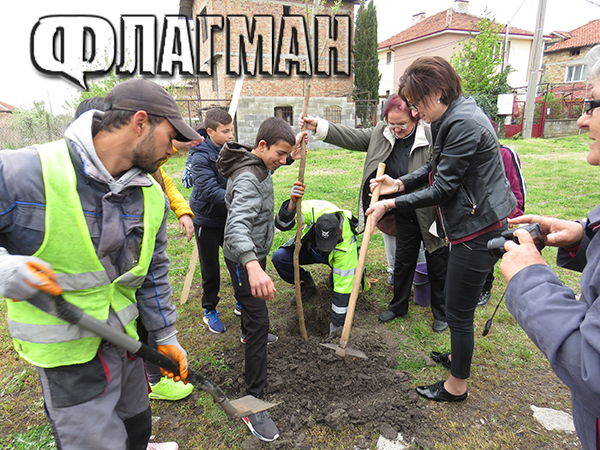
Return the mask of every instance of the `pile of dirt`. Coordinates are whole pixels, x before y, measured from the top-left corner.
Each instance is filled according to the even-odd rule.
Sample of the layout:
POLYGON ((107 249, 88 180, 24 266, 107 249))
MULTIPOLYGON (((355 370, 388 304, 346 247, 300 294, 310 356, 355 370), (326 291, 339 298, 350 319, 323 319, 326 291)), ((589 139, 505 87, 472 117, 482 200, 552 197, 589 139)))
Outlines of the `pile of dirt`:
MULTIPOLYGON (((350 346, 365 353, 369 357, 365 359, 347 356, 343 358, 336 355, 334 351, 319 344, 326 342, 339 344, 341 328, 331 336, 324 332, 328 327, 330 304, 326 299, 320 299, 305 311, 308 338, 305 342, 300 336, 294 310, 272 323, 272 328, 279 328, 279 340, 268 347, 268 383, 265 400, 281 403, 269 412, 281 431, 280 447, 296 442, 303 432, 318 424, 328 426, 337 431, 359 426, 375 440, 380 433, 392 440, 401 432, 405 440, 416 440, 423 448, 432 445, 422 440, 422 429, 428 421, 415 391, 409 385, 410 375, 406 372, 397 370, 397 344, 393 345, 393 333, 380 323, 368 329, 352 329, 350 346)), ((221 354, 230 371, 216 371, 207 366, 202 368, 205 374, 222 387, 230 398, 245 396, 245 384, 243 373, 239 369, 244 367, 244 345, 227 350, 221 354)))

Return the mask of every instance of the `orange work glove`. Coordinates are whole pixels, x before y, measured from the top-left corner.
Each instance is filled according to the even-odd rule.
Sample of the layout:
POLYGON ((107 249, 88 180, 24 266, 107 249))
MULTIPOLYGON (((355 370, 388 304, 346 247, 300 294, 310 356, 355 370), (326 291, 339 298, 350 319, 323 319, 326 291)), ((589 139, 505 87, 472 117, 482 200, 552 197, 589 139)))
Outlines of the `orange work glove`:
POLYGON ((305 190, 305 184, 301 183, 300 181, 296 181, 293 186, 290 193, 291 202, 296 203, 298 199, 303 197, 305 190))
POLYGON ((53 295, 58 295, 62 292, 62 288, 56 283, 56 276, 52 269, 51 265, 34 256, 14 255, 9 254, 6 250, 0 248, 0 296, 17 300, 26 300, 31 297, 39 291, 47 292, 53 295))
POLYGON ((173 378, 176 382, 181 380, 187 385, 188 367, 187 353, 178 342, 176 334, 174 334, 167 338, 157 341, 157 348, 159 352, 175 361, 179 364, 179 374, 177 375, 162 368, 160 369, 162 374, 169 378, 173 378))

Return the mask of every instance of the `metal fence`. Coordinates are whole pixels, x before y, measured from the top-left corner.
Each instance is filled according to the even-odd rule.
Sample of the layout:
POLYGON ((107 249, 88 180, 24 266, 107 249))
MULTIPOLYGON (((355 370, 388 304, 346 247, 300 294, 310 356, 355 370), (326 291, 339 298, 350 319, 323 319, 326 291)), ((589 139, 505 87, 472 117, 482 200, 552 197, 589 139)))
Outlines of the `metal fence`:
POLYGON ((7 149, 5 148, 13 149, 20 148, 61 139, 66 128, 70 124, 71 118, 55 117, 47 121, 47 123, 24 123, 18 124, 10 119, 4 122, 0 129, 0 149, 7 149))

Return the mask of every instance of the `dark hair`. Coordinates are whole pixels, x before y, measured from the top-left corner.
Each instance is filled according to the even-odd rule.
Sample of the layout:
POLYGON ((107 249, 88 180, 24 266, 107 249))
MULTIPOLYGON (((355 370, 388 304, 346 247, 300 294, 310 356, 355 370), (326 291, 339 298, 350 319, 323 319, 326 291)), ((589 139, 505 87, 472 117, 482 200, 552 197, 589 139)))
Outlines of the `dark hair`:
POLYGON ((460 77, 447 60, 438 56, 432 57, 421 57, 415 60, 405 71, 400 80, 399 95, 409 104, 418 102, 426 96, 433 92, 437 91, 441 92, 440 101, 447 105, 462 95, 462 90, 460 77))
POLYGON ((213 108, 208 110, 205 116, 204 123, 206 129, 210 128, 215 132, 219 125, 227 125, 232 123, 232 117, 227 112, 220 108, 213 108))
POLYGON ((104 111, 104 104, 105 100, 104 97, 96 96, 95 97, 89 98, 82 101, 78 106, 75 112, 74 119, 77 119, 80 115, 89 110, 93 109, 97 110, 104 111))
POLYGON ((416 121, 419 119, 417 117, 413 117, 407 104, 398 94, 393 94, 389 96, 389 97, 383 108, 383 118, 387 120, 387 116, 388 116, 390 112, 395 111, 402 112, 406 113, 410 117, 412 121, 416 121))
POLYGON ((200 122, 195 126, 194 130, 203 137, 205 138, 209 137, 208 136, 206 129, 206 126, 204 122, 200 122))
MULTIPOLYGON (((110 110, 105 112, 101 120, 94 120, 92 124, 92 136, 96 136, 99 131, 104 130, 110 132, 114 129, 119 129, 130 121, 135 112, 120 110, 110 110)), ((104 111, 104 105, 105 101, 104 97, 97 96, 89 99, 83 100, 77 107, 75 115, 75 119, 88 110, 95 109, 102 111, 104 111)), ((148 115, 148 122, 152 129, 161 124, 166 118, 149 114, 148 115)))
MULTIPOLYGON (((105 112, 100 122, 99 122, 97 130, 95 128, 96 122, 94 122, 92 133, 95 137, 96 132, 103 131, 111 132, 124 126, 129 123, 131 119, 136 113, 135 111, 115 110, 110 110, 105 112)), ((167 119, 161 116, 151 114, 147 114, 149 126, 153 129, 167 119)))
POLYGON ((262 122, 257 133, 255 144, 255 148, 258 148, 260 141, 264 140, 269 148, 280 140, 282 140, 293 146, 295 145, 296 139, 289 123, 282 119, 277 117, 270 117, 262 122))

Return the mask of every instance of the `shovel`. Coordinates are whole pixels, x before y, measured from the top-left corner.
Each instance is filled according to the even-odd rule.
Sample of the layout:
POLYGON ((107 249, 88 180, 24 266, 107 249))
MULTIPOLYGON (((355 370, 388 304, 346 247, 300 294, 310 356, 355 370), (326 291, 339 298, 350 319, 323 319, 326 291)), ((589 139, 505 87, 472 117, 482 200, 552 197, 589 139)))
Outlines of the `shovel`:
MULTIPOLYGON (((371 235, 371 227, 372 215, 368 215, 364 231, 362 243, 349 301, 348 308, 339 345, 328 343, 320 343, 324 346, 333 349, 338 356, 344 357, 348 354, 353 356, 367 359, 367 356, 361 351, 347 347, 351 328, 357 299, 361 286, 362 277, 364 270, 367 251, 371 235)), ((372 195, 370 205, 373 205, 379 198, 380 185, 378 185, 372 195)), ((385 169, 385 164, 379 162, 376 177, 383 176, 385 169)))
MULTIPOLYGON (((179 364, 158 351, 99 320, 85 313, 78 307, 68 302, 60 295, 56 296, 41 292, 26 300, 32 305, 55 317, 87 330, 113 344, 121 347, 133 354, 166 370, 175 374, 179 373, 179 364)), ((229 416, 235 418, 245 417, 265 410, 277 405, 276 403, 268 403, 249 395, 236 400, 229 401, 222 390, 214 382, 200 374, 188 368, 188 380, 211 395, 215 403, 229 416)))

